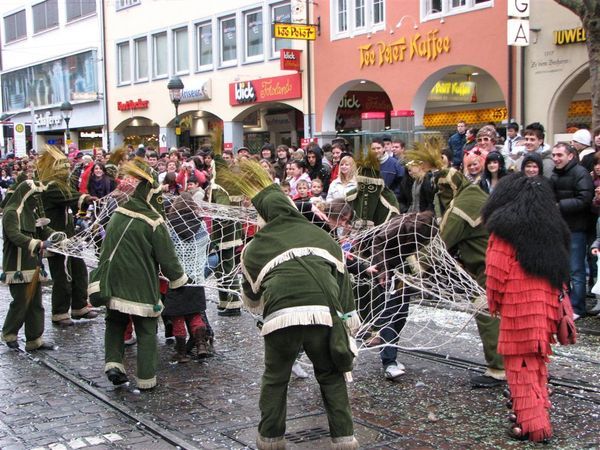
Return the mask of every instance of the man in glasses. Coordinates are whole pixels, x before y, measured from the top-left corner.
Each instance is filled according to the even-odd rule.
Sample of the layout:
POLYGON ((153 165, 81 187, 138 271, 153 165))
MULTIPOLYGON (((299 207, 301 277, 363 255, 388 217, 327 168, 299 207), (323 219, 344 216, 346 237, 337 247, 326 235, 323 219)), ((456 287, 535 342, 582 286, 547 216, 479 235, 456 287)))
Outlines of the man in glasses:
POLYGON ((453 153, 453 166, 457 168, 461 167, 463 159, 463 147, 466 141, 466 124, 463 120, 457 123, 457 132, 450 137, 448 141, 448 145, 453 153))
POLYGON ((594 221, 591 212, 591 205, 594 194, 594 185, 589 171, 579 164, 576 148, 564 142, 559 142, 552 150, 552 157, 555 167, 550 178, 561 215, 569 227, 571 234, 571 259, 570 263, 571 281, 570 297, 573 308, 575 320, 586 315, 585 299, 586 295, 586 268, 585 263, 587 252, 587 235, 593 228, 594 221))

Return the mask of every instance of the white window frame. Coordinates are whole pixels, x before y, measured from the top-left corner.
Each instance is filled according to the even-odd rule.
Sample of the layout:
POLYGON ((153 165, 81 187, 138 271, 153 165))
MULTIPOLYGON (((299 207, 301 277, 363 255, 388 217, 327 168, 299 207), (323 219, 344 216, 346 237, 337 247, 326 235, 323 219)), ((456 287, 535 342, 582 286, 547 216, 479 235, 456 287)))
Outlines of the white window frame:
POLYGON ((133 66, 134 82, 136 83, 145 82, 149 81, 149 77, 151 62, 149 47, 150 48, 149 40, 147 36, 141 36, 133 39, 133 66), (146 68, 145 73, 141 73, 139 64, 140 58, 139 59, 140 53, 138 44, 141 42, 145 42, 146 47, 145 52, 146 64, 146 68))
POLYGON ((141 4, 141 0, 116 0, 115 3, 115 7, 116 11, 122 10, 127 8, 141 4))
POLYGON ((219 67, 230 67, 238 65, 239 53, 239 30, 238 23, 236 15, 229 15, 218 18, 218 43, 219 55, 218 53, 219 63, 219 67), (225 60, 223 58, 223 50, 224 52, 223 43, 223 23, 233 20, 235 25, 235 59, 225 60))
POLYGON ((130 41, 123 41, 117 43, 116 47, 117 57, 117 85, 119 86, 130 85, 132 81, 132 65, 131 50, 132 46, 130 41), (121 76, 125 74, 122 65, 122 53, 125 46, 128 50, 129 70, 128 80, 121 76))
POLYGON ((172 29, 172 50, 173 72, 176 74, 181 75, 190 74, 189 41, 189 37, 190 35, 188 25, 172 29), (184 32, 185 32, 186 40, 186 47, 184 55, 186 59, 187 67, 183 68, 179 67, 178 54, 178 34, 184 32))
POLYGON ((97 11, 97 6, 95 1, 87 0, 67 0, 65 3, 65 15, 67 23, 71 23, 79 20, 83 18, 89 17, 95 15, 97 11), (79 5, 79 9, 80 15, 70 18, 68 16, 68 11, 70 4, 72 8, 75 5, 79 5), (93 4, 94 8, 92 12, 83 13, 83 3, 93 4))
POLYGON ((340 30, 340 13, 339 9, 340 4, 340 0, 330 0, 331 9, 330 22, 331 35, 329 39, 334 40, 352 37, 356 35, 364 34, 384 30, 385 26, 386 2, 396 0, 363 0, 364 25, 357 27, 356 24, 358 0, 344 0, 346 9, 346 30, 340 30), (376 23, 375 20, 375 4, 381 4, 382 14, 381 21, 376 23))
POLYGON ((254 9, 252 10, 244 11, 243 15, 244 45, 244 62, 256 62, 263 61, 265 53, 264 30, 265 24, 264 17, 264 13, 262 9, 254 9), (250 28, 248 25, 248 17, 252 14, 261 14, 261 24, 258 31, 260 36, 261 42, 261 50, 260 54, 252 56, 248 55, 248 46, 249 42, 248 37, 248 33, 250 28))
POLYGON ((476 3, 476 0, 465 0, 465 5, 452 7, 452 0, 439 0, 442 8, 440 12, 436 10, 432 11, 432 0, 420 0, 420 19, 422 23, 431 20, 436 20, 453 15, 466 13, 483 9, 494 7, 494 0, 482 0, 481 3, 476 3))
POLYGON ((168 78, 169 74, 169 47, 168 34, 166 30, 159 32, 153 33, 151 36, 151 56, 152 54, 151 75, 153 80, 168 78), (158 73, 157 61, 157 57, 156 38, 160 36, 164 36, 166 44, 165 51, 165 56, 166 68, 164 73, 158 73))
POLYGON ((21 40, 27 38, 27 18, 26 11, 27 10, 23 9, 10 14, 3 17, 4 38, 4 42, 7 44, 21 40), (13 19, 13 23, 15 32, 15 38, 10 40, 7 37, 7 32, 6 34, 7 27, 6 25, 7 19, 13 19), (20 35, 17 35, 17 16, 22 14, 25 20, 24 19, 25 26, 24 30, 24 34, 20 35))
POLYGON ((214 67, 215 47, 214 42, 215 42, 214 35, 214 28, 212 20, 206 20, 206 21, 195 23, 195 59, 196 71, 205 71, 212 70, 214 67), (205 27, 209 27, 211 32, 210 41, 210 48, 211 52, 210 57, 210 63, 205 64, 201 64, 201 47, 200 43, 201 37, 201 29, 205 27))
POLYGON ((34 35, 40 34, 54 29, 58 28, 60 21, 59 13, 58 0, 45 0, 32 5, 32 22, 33 28, 32 30, 34 35), (40 6, 44 5, 45 20, 45 24, 44 28, 36 30, 36 26, 34 8, 40 7, 40 6), (49 25, 48 22, 48 3, 54 2, 56 9, 56 23, 49 25))
MULTIPOLYGON (((292 41, 288 39, 275 39, 273 36, 273 27, 269 24, 268 28, 269 30, 270 46, 271 58, 280 58, 280 51, 276 47, 276 43, 279 42, 282 46, 281 48, 292 48, 292 41)), ((275 13, 277 8, 290 7, 290 21, 291 19, 291 3, 288 1, 270 5, 269 18, 270 16, 271 24, 275 21, 275 13)))
POLYGON ((366 29, 368 19, 367 16, 367 0, 354 0, 353 11, 354 9, 353 18, 353 26, 355 31, 366 29), (359 13, 359 6, 361 6, 363 23, 360 27, 357 23, 357 20, 359 16, 358 11, 359 13))

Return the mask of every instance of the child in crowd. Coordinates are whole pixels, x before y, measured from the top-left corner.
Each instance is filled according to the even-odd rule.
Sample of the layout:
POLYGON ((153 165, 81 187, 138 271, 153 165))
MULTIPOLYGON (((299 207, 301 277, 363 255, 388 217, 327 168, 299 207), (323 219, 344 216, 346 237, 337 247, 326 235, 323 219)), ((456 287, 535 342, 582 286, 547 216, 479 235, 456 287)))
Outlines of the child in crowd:
POLYGON ((309 183, 311 181, 309 176, 305 171, 305 166, 302 160, 295 160, 291 162, 290 172, 291 178, 288 180, 290 185, 290 194, 293 200, 298 193, 297 190, 297 185, 298 181, 302 179, 309 183))
POLYGON ((306 202, 310 201, 311 195, 311 183, 303 179, 299 179, 296 185, 297 194, 292 198, 294 201, 301 202, 306 202))
POLYGON ((311 189, 312 197, 315 198, 319 199, 324 200, 326 196, 326 194, 323 189, 324 188, 322 180, 318 178, 316 178, 312 181, 311 185, 311 189))
POLYGON ((291 192, 290 183, 287 181, 282 181, 280 186, 285 195, 289 197, 291 192))

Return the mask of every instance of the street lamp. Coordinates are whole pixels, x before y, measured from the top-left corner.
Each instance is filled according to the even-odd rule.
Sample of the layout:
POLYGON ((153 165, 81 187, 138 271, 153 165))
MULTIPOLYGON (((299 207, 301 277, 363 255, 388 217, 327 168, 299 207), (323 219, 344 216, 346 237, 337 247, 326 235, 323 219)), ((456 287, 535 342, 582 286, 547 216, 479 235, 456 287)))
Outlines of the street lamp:
POLYGON ((61 104, 60 109, 62 119, 65 121, 66 127, 66 134, 65 153, 69 154, 68 153, 68 148, 70 137, 69 124, 73 109, 73 107, 70 102, 66 101, 61 104))
POLYGON ((182 93, 184 88, 184 84, 179 77, 175 76, 169 80, 167 87, 169 91, 170 98, 175 107, 175 122, 176 144, 179 149, 180 143, 180 136, 181 132, 180 128, 178 111, 178 107, 182 97, 182 93))

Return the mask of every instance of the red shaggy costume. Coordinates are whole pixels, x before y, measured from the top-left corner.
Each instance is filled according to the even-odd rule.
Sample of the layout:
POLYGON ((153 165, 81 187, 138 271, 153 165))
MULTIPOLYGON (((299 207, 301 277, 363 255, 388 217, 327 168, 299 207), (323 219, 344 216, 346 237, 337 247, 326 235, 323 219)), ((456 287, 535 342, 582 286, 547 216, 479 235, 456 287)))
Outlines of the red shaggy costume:
MULTIPOLYGON (((512 405, 516 418, 513 431, 516 436, 538 442, 551 439, 552 433, 548 410, 550 406, 547 385, 548 376, 547 367, 555 339, 560 312, 559 296, 562 288, 568 283, 568 266, 569 233, 556 207, 552 191, 546 181, 540 177, 528 178, 520 173, 502 179, 483 209, 483 217, 490 234, 486 256, 487 294, 490 314, 500 316, 500 331, 497 352, 503 356, 512 405)), ((565 309, 572 315, 570 301, 565 297, 565 309)))

